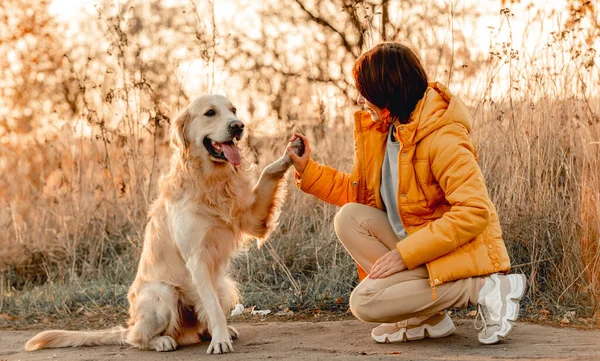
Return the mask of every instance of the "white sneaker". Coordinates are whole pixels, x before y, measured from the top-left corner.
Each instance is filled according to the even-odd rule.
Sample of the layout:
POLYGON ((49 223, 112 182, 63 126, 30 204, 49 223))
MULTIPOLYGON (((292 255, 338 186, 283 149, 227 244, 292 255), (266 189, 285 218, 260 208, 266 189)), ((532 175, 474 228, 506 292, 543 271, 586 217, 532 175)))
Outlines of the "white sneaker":
POLYGON ((395 343, 407 341, 419 340, 425 338, 439 338, 449 336, 455 332, 455 327, 449 315, 445 312, 431 316, 416 317, 396 323, 386 323, 374 328, 371 335, 373 340, 378 343, 395 343))
POLYGON ((480 331, 478 335, 479 342, 483 344, 495 344, 507 336, 512 329, 513 323, 517 320, 519 312, 519 302, 524 294, 526 286, 526 277, 522 274, 512 274, 508 275, 494 274, 485 278, 485 283, 479 293, 478 302, 478 311, 474 326, 480 331))

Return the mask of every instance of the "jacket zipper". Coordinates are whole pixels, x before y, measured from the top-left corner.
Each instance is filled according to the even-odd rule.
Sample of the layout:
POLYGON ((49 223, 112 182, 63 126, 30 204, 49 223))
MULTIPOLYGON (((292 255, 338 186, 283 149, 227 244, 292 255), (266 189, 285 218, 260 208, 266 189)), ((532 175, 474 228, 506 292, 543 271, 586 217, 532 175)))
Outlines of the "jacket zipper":
MULTIPOLYGON (((437 297, 436 290, 436 286, 432 279, 430 268, 428 263, 426 263, 426 267, 428 271, 429 276, 428 281, 432 290, 432 301, 435 301, 437 297)), ((402 143, 400 143, 398 171, 399 172, 398 177, 399 175, 399 182, 401 185, 400 173, 400 169, 402 161, 402 156, 401 156, 404 147, 402 143)), ((399 216, 403 226, 406 230, 405 224, 401 210, 401 200, 402 196, 397 199, 398 206, 398 210, 399 216)), ((399 138, 397 134, 395 134, 396 138, 399 138)))

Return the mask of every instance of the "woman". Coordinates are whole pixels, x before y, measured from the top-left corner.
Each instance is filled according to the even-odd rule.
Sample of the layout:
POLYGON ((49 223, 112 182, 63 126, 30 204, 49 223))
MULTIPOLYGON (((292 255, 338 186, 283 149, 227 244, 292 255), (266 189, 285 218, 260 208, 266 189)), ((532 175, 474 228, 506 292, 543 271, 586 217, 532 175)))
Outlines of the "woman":
POLYGON ((475 146, 469 134, 472 122, 469 110, 460 100, 439 83, 428 83, 427 76, 416 54, 409 48, 397 43, 383 43, 359 57, 353 68, 353 74, 359 94, 358 101, 366 110, 355 112, 355 163, 350 175, 320 164, 310 158, 309 140, 299 133, 293 136, 303 138, 306 149, 302 158, 287 148, 295 166, 297 184, 302 191, 342 207, 335 218, 335 233, 358 265, 361 282, 350 296, 350 309, 356 317, 366 322, 384 323, 372 330, 372 338, 377 342, 398 342, 415 339, 444 337, 454 333, 455 327, 445 310, 454 307, 463 308, 470 304, 478 307, 480 323, 479 342, 492 345, 507 336, 518 316, 519 302, 525 290, 525 277, 521 275, 504 275, 510 270, 510 261, 502 238, 497 212, 489 197, 483 176, 477 162, 475 146))

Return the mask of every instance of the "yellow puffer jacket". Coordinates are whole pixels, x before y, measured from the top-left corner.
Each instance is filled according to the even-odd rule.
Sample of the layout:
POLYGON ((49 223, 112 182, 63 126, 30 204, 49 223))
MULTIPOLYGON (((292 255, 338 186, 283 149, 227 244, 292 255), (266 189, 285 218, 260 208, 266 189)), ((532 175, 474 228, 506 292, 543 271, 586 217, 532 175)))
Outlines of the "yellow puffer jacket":
MULTIPOLYGON (((483 176, 477 162, 477 154, 470 134, 472 119, 466 105, 439 83, 430 83, 425 95, 417 105, 408 124, 397 124, 396 137, 401 143, 398 168, 399 174, 398 205, 400 218, 408 234, 406 238, 397 243, 397 248, 409 270, 425 264, 429 271, 431 288, 435 291, 435 286, 454 280, 510 271, 510 260, 503 240, 497 212, 489 197, 483 176)), ((309 160, 302 177, 296 174, 296 183, 302 191, 312 194, 325 201, 340 206, 350 202, 355 202, 386 210, 380 194, 381 172, 389 126, 383 122, 374 122, 366 111, 357 111, 355 115, 355 162, 351 173, 344 173, 309 160)), ((359 274, 363 279, 366 274, 359 268, 359 274)))

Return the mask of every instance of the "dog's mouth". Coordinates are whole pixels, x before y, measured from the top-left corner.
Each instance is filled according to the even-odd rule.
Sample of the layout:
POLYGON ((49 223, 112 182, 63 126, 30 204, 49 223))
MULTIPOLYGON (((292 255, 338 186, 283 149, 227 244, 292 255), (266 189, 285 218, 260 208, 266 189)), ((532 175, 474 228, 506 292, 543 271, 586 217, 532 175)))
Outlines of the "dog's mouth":
POLYGON ((208 152, 210 157, 215 161, 222 162, 229 162, 235 166, 241 165, 241 152, 238 143, 241 137, 234 137, 232 140, 220 143, 213 140, 208 137, 204 137, 203 143, 208 152))

